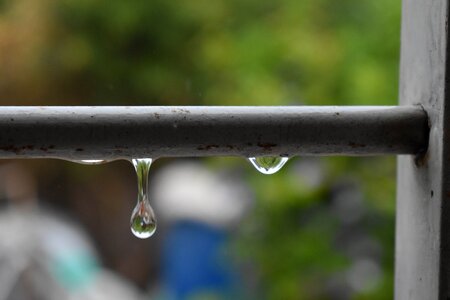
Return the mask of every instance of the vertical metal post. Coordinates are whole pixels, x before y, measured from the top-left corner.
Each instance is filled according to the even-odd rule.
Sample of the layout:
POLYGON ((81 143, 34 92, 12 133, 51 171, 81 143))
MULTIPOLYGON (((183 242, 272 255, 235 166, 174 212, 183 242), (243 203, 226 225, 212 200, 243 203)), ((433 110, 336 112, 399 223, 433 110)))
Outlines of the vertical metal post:
POLYGON ((449 77, 446 71, 448 64, 448 0, 404 0, 402 11, 401 55, 400 74, 400 105, 421 104, 429 115, 430 131, 428 151, 422 157, 399 156, 398 163, 396 242, 395 299, 449 299, 449 275, 450 202, 450 138, 449 107, 450 103, 446 103, 450 86, 449 77))

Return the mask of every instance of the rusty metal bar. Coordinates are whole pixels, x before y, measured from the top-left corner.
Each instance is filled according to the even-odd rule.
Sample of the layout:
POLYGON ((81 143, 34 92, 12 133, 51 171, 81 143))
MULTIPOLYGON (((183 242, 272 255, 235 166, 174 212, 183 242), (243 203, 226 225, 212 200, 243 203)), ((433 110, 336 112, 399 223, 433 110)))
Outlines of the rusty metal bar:
POLYGON ((419 106, 381 107, 358 106, 354 107, 321 107, 293 106, 289 107, 0 107, 0 158, 51 158, 74 159, 114 159, 136 157, 236 156, 255 156, 278 155, 284 156, 307 155, 371 155, 394 154, 415 154, 426 149, 428 138, 427 114, 419 106))

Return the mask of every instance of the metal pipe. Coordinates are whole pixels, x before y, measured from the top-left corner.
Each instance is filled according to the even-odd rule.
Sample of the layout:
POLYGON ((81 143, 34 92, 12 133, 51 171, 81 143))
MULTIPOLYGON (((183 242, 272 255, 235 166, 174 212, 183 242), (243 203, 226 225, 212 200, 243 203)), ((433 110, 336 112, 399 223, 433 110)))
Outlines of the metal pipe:
POLYGON ((78 160, 83 159, 113 159, 137 157, 237 156, 246 157, 276 155, 286 156, 305 155, 371 155, 394 154, 415 154, 426 149, 428 140, 427 115, 421 107, 415 106, 387 107, 383 106, 327 107, 294 106, 289 107, 126 107, 0 107, 0 158, 57 158, 78 160))

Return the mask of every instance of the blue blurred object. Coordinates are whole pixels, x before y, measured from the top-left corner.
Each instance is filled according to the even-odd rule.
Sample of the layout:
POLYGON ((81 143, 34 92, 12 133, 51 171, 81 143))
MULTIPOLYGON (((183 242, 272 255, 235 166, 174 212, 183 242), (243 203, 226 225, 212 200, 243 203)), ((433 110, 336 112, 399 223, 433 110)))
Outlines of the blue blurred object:
POLYGON ((224 248, 227 238, 226 230, 215 228, 209 225, 193 221, 179 221, 173 225, 168 234, 164 244, 163 259, 163 278, 164 284, 173 299, 180 300, 190 298, 194 298, 200 295, 208 295, 220 298, 233 293, 233 279, 235 277, 230 267, 230 263, 224 254, 224 248))

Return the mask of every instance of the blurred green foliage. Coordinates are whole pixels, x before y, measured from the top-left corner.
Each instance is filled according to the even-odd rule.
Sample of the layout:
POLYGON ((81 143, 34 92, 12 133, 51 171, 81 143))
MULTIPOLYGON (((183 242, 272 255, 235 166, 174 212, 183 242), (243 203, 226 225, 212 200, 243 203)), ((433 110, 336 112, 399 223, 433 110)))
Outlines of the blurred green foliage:
POLYGON ((49 45, 53 74, 59 81, 63 78, 66 94, 68 86, 74 94, 86 96, 89 101, 101 101, 105 103, 128 101, 135 104, 267 105, 296 104, 322 105, 327 104, 394 104, 397 92, 400 1, 315 0, 253 1, 212 1, 198 0, 179 3, 159 0, 126 2, 118 0, 77 1, 65 0, 55 7, 54 45, 49 45))
MULTIPOLYGON (((400 16, 400 1, 320 0, 227 0, 210 1, 204 0, 181 1, 63 0, 55 2, 40 0, 39 5, 46 8, 45 24, 40 26, 42 38, 33 49, 31 67, 21 68, 19 64, 10 69, 29 75, 29 80, 40 84, 29 84, 30 95, 43 99, 67 99, 78 104, 231 105, 394 105, 397 100, 400 16)), ((351 240, 353 232, 362 232, 382 245, 381 278, 368 289, 352 290, 349 297, 353 299, 392 299, 394 224, 394 190, 395 168, 393 158, 328 158, 321 161, 324 178, 318 185, 308 185, 308 174, 297 175, 295 161, 290 161, 280 173, 269 177, 258 174, 249 166, 246 173, 257 199, 255 210, 243 225, 237 248, 240 256, 252 260, 261 291, 269 299, 338 299, 327 291, 327 282, 332 278, 344 278, 352 264, 352 257, 340 249, 336 242, 344 223, 333 212, 332 195, 342 182, 354 182, 362 191, 366 212, 354 230, 342 234, 351 240)), ((20 10, 12 1, 0 1, 3 24, 20 10)), ((234 164, 228 160, 218 160, 217 165, 234 164)), ((13 95, 20 99, 23 89, 13 95)))
POLYGON ((384 159, 376 158, 367 159, 335 158, 322 159, 320 167, 324 173, 322 179, 317 185, 309 183, 307 169, 298 168, 297 162, 308 158, 296 158, 291 161, 278 173, 269 177, 255 174, 249 166, 248 180, 255 191, 257 202, 254 212, 241 229, 237 250, 244 258, 256 261, 256 272, 263 284, 260 291, 270 299, 392 299, 393 291, 394 219, 395 201, 395 167, 393 158, 384 159), (349 269, 355 261, 351 248, 361 242, 361 238, 365 240, 372 239, 383 249, 381 255, 377 260, 383 272, 370 286, 343 296, 333 295, 329 288, 333 280, 346 281, 349 269), (337 207, 334 195, 338 194, 340 188, 351 188, 350 198, 359 192, 364 199, 362 215, 358 221, 350 221, 350 226, 345 219, 347 215, 349 220, 353 218, 352 214, 360 214, 359 208, 346 207, 345 212, 336 213, 337 207))

